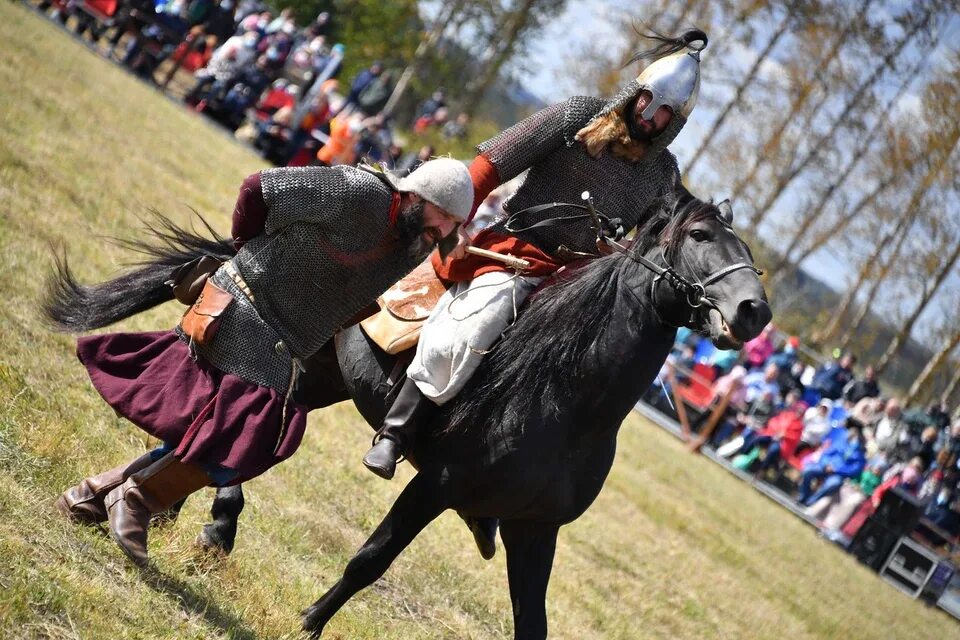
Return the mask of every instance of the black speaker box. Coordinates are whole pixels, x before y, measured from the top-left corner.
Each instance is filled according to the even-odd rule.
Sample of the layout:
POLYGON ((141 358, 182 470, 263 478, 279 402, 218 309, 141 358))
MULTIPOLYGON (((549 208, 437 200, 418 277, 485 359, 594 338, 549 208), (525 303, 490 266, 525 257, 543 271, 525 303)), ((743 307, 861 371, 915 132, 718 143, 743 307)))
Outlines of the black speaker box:
POLYGON ((862 526, 850 544, 849 551, 861 561, 875 570, 879 571, 900 538, 907 534, 916 526, 922 512, 922 502, 914 496, 898 487, 894 487, 885 493, 877 510, 862 526))

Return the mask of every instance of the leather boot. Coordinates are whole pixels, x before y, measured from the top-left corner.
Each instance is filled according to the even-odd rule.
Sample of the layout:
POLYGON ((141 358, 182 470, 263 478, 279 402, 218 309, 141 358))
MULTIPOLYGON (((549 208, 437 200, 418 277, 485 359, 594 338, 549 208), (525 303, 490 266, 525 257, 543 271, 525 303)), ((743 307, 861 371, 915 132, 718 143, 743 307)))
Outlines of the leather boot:
POLYGON ((148 560, 147 551, 147 531, 152 515, 168 509, 179 500, 208 485, 210 481, 208 474, 198 465, 182 462, 170 453, 130 477, 122 484, 111 491, 105 499, 111 535, 128 557, 139 566, 145 566, 148 560))
POLYGON ((149 452, 130 462, 81 481, 78 485, 68 488, 56 501, 57 508, 64 516, 75 523, 93 525, 98 524, 107 520, 107 513, 104 501, 107 494, 122 483, 132 474, 146 467, 153 461, 149 452))
POLYGON ((407 377, 385 419, 374 445, 363 458, 363 464, 372 472, 382 478, 390 480, 394 475, 397 461, 403 453, 408 443, 412 441, 421 425, 430 420, 436 412, 438 406, 423 395, 414 381, 407 377))

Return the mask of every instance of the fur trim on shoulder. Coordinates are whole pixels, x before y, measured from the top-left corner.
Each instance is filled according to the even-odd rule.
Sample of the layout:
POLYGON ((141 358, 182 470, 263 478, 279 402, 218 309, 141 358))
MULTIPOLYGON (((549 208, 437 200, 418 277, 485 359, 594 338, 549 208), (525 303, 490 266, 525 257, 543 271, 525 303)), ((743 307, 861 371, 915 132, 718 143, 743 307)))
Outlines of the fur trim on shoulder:
POLYGON ((636 141, 630 136, 629 131, 620 111, 613 111, 595 118, 577 132, 575 139, 584 144, 587 152, 591 157, 597 158, 609 147, 612 153, 631 162, 638 162, 645 157, 648 147, 646 143, 636 141))

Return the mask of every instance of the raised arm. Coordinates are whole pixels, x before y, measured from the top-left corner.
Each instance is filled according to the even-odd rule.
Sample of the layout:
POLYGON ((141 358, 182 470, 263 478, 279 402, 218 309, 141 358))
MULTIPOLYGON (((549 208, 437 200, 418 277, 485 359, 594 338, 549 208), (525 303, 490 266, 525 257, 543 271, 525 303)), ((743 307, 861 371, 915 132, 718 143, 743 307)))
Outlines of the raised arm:
POLYGON ((577 96, 545 108, 517 123, 496 136, 478 145, 477 150, 478 154, 470 166, 470 171, 474 186, 474 205, 470 220, 479 206, 494 188, 512 179, 562 146, 573 144, 575 133, 602 107, 602 100, 577 96))

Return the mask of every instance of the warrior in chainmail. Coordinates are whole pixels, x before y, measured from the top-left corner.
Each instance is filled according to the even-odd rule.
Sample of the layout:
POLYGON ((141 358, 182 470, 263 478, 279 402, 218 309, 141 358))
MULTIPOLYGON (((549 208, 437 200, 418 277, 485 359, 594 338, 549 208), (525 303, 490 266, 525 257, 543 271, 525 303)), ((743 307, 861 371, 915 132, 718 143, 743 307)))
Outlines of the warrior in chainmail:
POLYGON ((486 352, 514 318, 517 307, 540 281, 570 260, 598 255, 597 233, 581 210, 562 207, 536 209, 537 205, 554 202, 579 203, 584 190, 590 192, 596 207, 613 226, 628 231, 636 227, 655 200, 666 196, 685 197, 675 157, 666 149, 682 129, 695 104, 699 86, 699 57, 708 40, 704 32, 692 30, 677 38, 655 37, 658 46, 633 58, 657 58, 610 100, 578 96, 546 108, 480 145, 470 170, 474 186, 474 212, 493 188, 527 171, 524 183, 504 205, 504 216, 473 239, 473 245, 526 258, 534 265, 522 274, 514 274, 505 266, 474 255, 433 263, 440 277, 453 284, 423 327, 415 358, 408 369, 407 378, 381 429, 379 440, 364 458, 364 465, 381 477, 392 478, 397 460, 413 436, 434 410, 460 392, 486 352))
POLYGON ((120 414, 166 444, 132 462, 87 479, 66 491, 57 502, 60 510, 73 521, 91 524, 108 520, 111 534, 131 560, 141 565, 147 562, 147 528, 151 517, 208 484, 222 486, 253 478, 293 454, 303 437, 308 409, 294 394, 301 363, 316 353, 331 336, 425 259, 436 246, 443 252, 456 245, 456 229, 469 215, 473 197, 471 180, 465 164, 446 157, 424 163, 418 170, 400 180, 373 169, 344 166, 270 169, 250 176, 243 183, 233 217, 233 238, 239 252, 205 280, 197 279, 202 289, 174 332, 120 333, 81 337, 77 352, 101 396, 120 414))

